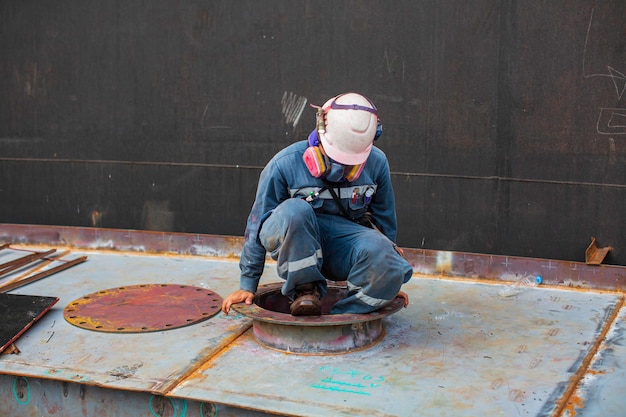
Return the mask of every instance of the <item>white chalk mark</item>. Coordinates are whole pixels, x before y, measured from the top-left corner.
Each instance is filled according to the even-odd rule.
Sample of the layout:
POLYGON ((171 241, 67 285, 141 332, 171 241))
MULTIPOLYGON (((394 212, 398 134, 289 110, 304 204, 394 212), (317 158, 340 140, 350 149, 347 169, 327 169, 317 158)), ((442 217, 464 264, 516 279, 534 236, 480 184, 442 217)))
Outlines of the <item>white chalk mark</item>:
POLYGON ((621 135, 626 134, 626 108, 600 108, 600 112, 598 118, 596 127, 597 133, 604 135, 621 135))
POLYGON ((618 100, 622 98, 626 89, 626 75, 609 65, 607 65, 607 73, 587 73, 586 65, 589 42, 595 8, 591 9, 591 15, 589 21, 585 39, 582 67, 583 77, 587 78, 596 77, 610 77, 616 90, 618 100))
POLYGON ((291 124, 294 129, 297 125, 305 107, 308 101, 306 97, 300 97, 290 92, 285 91, 281 100, 282 108, 282 112, 285 117, 286 123, 291 124))
POLYGON ((609 65, 607 68, 615 87, 618 98, 620 101, 626 89, 626 75, 616 70, 609 65))

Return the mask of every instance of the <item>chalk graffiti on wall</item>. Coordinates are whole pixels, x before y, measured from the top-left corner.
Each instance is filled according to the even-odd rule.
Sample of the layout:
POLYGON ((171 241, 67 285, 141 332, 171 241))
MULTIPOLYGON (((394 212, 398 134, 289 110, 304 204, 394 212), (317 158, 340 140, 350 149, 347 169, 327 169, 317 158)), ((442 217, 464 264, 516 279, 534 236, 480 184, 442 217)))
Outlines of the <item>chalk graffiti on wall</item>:
POLYGON ((286 124, 291 124, 293 128, 296 128, 299 122, 301 116, 306 106, 307 102, 307 98, 302 96, 298 96, 294 93, 285 91, 281 100, 282 110, 285 120, 286 124))
MULTIPOLYGON (((602 77, 610 81, 609 87, 615 91, 618 104, 625 96, 626 88, 626 70, 619 66, 626 66, 622 35, 622 31, 609 31, 605 28, 620 28, 619 24, 607 24, 604 20, 615 18, 614 9, 619 9, 619 0, 615 0, 604 3, 601 10, 592 9, 585 39, 583 58, 583 76, 587 78, 602 77)), ((604 135, 626 135, 626 107, 620 107, 613 105, 609 107, 600 107, 596 127, 597 133, 604 135)))

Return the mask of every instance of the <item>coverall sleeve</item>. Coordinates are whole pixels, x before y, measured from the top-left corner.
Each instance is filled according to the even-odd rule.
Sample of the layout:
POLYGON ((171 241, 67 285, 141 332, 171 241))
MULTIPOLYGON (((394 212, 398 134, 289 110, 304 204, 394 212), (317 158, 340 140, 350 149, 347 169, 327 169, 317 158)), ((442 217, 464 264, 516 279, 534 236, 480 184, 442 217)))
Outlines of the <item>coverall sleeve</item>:
POLYGON ((377 189, 370 205, 370 209, 372 216, 372 220, 378 229, 393 242, 396 243, 397 233, 397 223, 394 192, 392 186, 388 161, 385 158, 379 171, 379 175, 377 179, 377 189))
POLYGON ((260 175, 254 204, 248 217, 245 235, 245 240, 240 260, 240 289, 255 293, 257 289, 265 264, 266 251, 260 242, 258 234, 263 222, 280 203, 289 197, 287 183, 273 159, 264 169, 260 175))

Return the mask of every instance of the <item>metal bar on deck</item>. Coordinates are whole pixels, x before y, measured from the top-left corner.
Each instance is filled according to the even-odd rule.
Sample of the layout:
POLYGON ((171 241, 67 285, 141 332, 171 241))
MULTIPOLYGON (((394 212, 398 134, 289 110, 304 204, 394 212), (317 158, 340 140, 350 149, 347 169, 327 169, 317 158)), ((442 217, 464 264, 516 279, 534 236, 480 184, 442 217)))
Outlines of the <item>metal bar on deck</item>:
POLYGON ((43 261, 38 264, 38 265, 34 267, 29 269, 15 278, 11 278, 9 282, 18 281, 26 277, 31 275, 36 272, 41 270, 47 266, 57 261, 62 262, 68 262, 61 259, 70 253, 70 250, 65 250, 53 256, 43 258, 43 261))
POLYGON ((32 254, 10 261, 0 265, 0 276, 5 275, 28 264, 45 257, 57 251, 56 249, 52 249, 45 252, 36 252, 32 254))
POLYGON ((16 282, 10 283, 0 288, 0 292, 4 293, 12 290, 19 287, 29 284, 38 280, 44 278, 61 271, 83 262, 87 259, 87 256, 82 256, 70 261, 66 261, 62 264, 56 267, 39 273, 16 282))

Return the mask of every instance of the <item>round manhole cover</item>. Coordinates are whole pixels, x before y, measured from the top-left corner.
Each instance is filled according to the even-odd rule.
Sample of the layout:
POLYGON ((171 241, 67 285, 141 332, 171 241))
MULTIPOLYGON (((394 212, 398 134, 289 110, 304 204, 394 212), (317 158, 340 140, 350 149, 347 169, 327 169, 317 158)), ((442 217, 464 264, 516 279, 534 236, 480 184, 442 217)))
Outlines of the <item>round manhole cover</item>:
POLYGON ((103 290, 84 296, 69 303, 64 310, 64 317, 69 323, 85 329, 104 332, 125 333, 152 332, 178 328, 206 320, 218 313, 221 308, 222 298, 216 293, 210 290, 193 286, 170 284, 144 284, 142 285, 125 286, 103 290))

